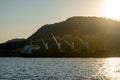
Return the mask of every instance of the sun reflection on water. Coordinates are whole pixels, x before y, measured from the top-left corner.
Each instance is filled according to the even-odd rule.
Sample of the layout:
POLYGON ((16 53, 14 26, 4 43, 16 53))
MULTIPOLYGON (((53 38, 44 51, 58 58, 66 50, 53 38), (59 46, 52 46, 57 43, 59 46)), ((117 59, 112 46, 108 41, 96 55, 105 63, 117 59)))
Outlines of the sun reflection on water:
POLYGON ((110 80, 120 80, 120 59, 118 58, 108 58, 104 60, 102 69, 101 70, 102 75, 103 75, 109 79, 110 80))

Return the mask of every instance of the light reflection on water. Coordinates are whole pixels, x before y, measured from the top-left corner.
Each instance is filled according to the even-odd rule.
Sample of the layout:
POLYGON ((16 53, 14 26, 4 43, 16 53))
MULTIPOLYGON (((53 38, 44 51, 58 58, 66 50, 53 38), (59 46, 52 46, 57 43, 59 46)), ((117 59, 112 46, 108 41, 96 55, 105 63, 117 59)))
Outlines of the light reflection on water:
POLYGON ((120 58, 0 58, 0 80, 120 80, 120 58))
POLYGON ((106 77, 110 80, 120 80, 120 58, 106 58, 108 59, 104 59, 102 63, 103 63, 102 68, 101 66, 99 72, 101 72, 103 77, 106 77))

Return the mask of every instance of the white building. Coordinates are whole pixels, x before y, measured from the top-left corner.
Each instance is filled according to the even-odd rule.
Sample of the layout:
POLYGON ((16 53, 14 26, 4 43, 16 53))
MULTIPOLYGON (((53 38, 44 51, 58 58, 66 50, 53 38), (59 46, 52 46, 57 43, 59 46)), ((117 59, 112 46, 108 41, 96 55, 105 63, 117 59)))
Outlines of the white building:
POLYGON ((24 52, 31 54, 32 52, 32 50, 39 50, 40 48, 40 46, 36 45, 25 45, 24 50, 24 52))

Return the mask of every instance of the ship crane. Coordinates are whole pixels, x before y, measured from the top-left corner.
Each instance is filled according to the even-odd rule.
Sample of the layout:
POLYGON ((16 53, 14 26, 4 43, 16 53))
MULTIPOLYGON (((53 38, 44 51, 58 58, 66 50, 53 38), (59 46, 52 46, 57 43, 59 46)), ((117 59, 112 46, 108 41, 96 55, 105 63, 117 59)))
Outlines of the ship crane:
POLYGON ((59 50, 60 48, 61 50, 61 43, 57 41, 56 37, 51 33, 52 37, 54 40, 59 50))
POLYGON ((73 50, 74 48, 74 42, 71 43, 66 40, 64 40, 66 44, 68 44, 73 50))
POLYGON ((46 50, 47 49, 48 51, 48 43, 44 43, 46 42, 41 38, 41 40, 46 50))
POLYGON ((86 42, 81 38, 79 38, 79 42, 80 40, 81 42, 84 46, 86 46, 87 49, 89 49, 89 45, 88 41, 86 42))

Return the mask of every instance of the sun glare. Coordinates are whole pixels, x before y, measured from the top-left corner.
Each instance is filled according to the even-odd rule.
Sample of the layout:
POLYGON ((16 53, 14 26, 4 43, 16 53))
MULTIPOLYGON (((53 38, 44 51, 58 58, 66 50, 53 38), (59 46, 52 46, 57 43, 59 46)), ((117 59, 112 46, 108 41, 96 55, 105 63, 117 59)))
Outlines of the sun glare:
POLYGON ((120 0, 106 0, 102 7, 102 11, 104 16, 108 18, 112 18, 118 20, 120 17, 120 8, 119 10, 120 6, 120 0))
POLYGON ((107 58, 106 60, 105 58, 104 64, 102 68, 104 68, 100 71, 102 71, 103 74, 104 72, 104 76, 108 77, 109 80, 119 80, 120 76, 119 70, 120 72, 120 65, 119 67, 120 63, 120 59, 118 58, 107 58))

